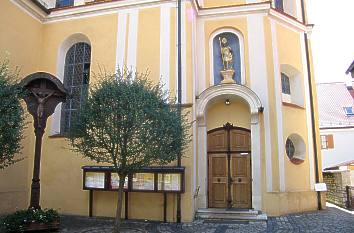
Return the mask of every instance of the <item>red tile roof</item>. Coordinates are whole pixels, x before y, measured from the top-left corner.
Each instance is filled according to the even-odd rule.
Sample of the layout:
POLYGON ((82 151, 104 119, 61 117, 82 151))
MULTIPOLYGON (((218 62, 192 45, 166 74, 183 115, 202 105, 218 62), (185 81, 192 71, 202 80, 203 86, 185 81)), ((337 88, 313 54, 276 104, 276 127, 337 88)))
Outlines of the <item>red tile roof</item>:
POLYGON ((354 127, 354 116, 347 116, 344 110, 344 107, 354 107, 354 102, 353 98, 347 88, 345 83, 322 83, 317 85, 318 104, 319 116, 319 124, 320 128, 339 128, 354 127))

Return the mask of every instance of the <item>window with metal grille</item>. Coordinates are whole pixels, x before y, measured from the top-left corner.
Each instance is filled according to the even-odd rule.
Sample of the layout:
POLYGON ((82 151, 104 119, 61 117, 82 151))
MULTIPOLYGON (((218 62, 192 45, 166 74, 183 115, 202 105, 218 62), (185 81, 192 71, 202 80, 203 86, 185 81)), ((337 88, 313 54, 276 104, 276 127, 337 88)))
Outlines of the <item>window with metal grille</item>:
POLYGON ((69 6, 73 6, 74 4, 74 0, 57 0, 56 2, 56 6, 57 8, 69 6))
POLYGON ((295 152, 295 148, 294 144, 292 140, 288 138, 286 141, 286 153, 290 160, 291 159, 294 157, 295 152))
POLYGON ((284 7, 283 0, 275 0, 275 8, 278 10, 283 12, 284 11, 284 7))
POLYGON ((282 73, 281 74, 281 79, 282 89, 282 93, 290 95, 291 94, 290 79, 286 74, 282 73))
POLYGON ((70 131, 72 119, 75 117, 78 111, 82 106, 87 97, 88 91, 90 69, 91 51, 91 47, 86 43, 79 42, 81 43, 74 44, 68 51, 66 55, 64 73, 64 85, 70 93, 70 98, 62 105, 61 128, 61 134, 66 134, 70 131))

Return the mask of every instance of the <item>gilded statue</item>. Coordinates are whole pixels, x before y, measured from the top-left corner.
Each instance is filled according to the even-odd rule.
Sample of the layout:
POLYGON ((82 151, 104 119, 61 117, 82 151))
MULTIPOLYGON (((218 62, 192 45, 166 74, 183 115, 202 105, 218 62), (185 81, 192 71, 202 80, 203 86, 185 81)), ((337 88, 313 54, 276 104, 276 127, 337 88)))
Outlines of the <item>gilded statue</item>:
POLYGON ((233 70, 232 66, 233 64, 233 55, 232 50, 227 44, 228 42, 226 38, 224 37, 219 37, 219 40, 221 52, 221 56, 225 72, 227 70, 233 70))

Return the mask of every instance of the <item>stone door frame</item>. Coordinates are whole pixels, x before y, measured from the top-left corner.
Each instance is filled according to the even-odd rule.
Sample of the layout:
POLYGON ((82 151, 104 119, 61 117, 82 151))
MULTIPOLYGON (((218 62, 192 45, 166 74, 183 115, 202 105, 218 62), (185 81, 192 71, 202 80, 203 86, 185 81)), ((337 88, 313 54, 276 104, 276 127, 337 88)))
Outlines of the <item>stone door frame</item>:
POLYGON ((197 184, 199 187, 199 191, 197 199, 197 208, 207 208, 208 204, 208 175, 207 136, 206 114, 209 106, 216 101, 220 100, 229 99, 236 97, 241 98, 247 102, 249 106, 251 115, 251 147, 252 155, 251 153, 252 195, 252 206, 254 209, 261 210, 262 206, 262 191, 261 168, 261 152, 260 148, 261 144, 261 131, 259 121, 259 115, 264 111, 260 100, 256 93, 247 87, 242 85, 234 84, 222 84, 220 85, 213 86, 205 90, 198 96, 196 104, 197 130, 198 134, 197 135, 198 140, 197 143, 198 147, 197 156, 198 163, 197 174, 197 184))

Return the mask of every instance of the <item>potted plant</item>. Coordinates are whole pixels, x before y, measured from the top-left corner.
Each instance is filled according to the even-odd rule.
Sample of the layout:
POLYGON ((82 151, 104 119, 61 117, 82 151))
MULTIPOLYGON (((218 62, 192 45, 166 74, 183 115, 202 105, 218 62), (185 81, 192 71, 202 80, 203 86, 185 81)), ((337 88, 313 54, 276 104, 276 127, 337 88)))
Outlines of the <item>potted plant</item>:
POLYGON ((6 216, 1 222, 2 227, 8 232, 34 232, 44 230, 52 230, 59 229, 59 225, 60 221, 59 215, 57 211, 52 209, 43 209, 45 210, 39 209, 30 208, 26 210, 19 210, 12 214, 6 216))

